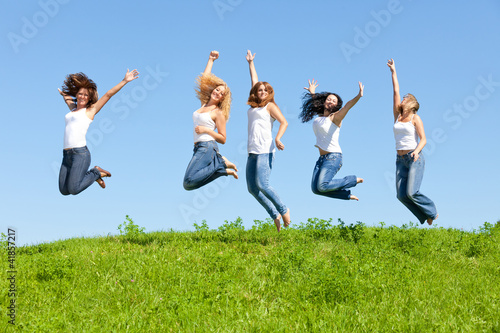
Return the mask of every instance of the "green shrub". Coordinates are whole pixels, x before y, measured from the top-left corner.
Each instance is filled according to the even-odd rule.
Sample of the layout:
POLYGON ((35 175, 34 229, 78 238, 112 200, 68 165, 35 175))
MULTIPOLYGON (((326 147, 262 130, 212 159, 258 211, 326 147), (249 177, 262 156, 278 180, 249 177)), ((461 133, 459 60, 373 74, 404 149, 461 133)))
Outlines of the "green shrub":
POLYGON ((131 239, 137 238, 140 235, 146 233, 144 232, 145 228, 141 227, 134 223, 134 221, 127 214, 126 216, 126 221, 125 221, 117 227, 121 235, 127 236, 125 237, 131 239))

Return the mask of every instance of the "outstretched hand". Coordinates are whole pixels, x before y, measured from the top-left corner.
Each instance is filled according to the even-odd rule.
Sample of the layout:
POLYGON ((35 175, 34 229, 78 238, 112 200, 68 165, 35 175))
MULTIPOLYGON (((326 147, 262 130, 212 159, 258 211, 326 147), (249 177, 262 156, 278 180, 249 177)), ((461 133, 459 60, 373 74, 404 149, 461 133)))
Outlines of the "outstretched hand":
POLYGON ((358 82, 359 86, 359 96, 361 97, 363 96, 364 86, 361 82, 358 82))
POLYGON ((250 50, 247 50, 246 60, 249 62, 253 61, 255 57, 256 53, 253 54, 253 56, 250 50))
POLYGON ((396 70, 395 67, 395 63, 393 59, 391 58, 392 59, 388 60, 387 64, 391 71, 392 72, 394 72, 396 70))
POLYGON ((61 96, 62 94, 63 97, 68 96, 68 95, 63 92, 59 87, 58 90, 61 96))
POLYGON ((214 61, 214 60, 218 59, 219 55, 219 52, 214 50, 213 52, 212 50, 209 56, 209 59, 214 61))
POLYGON ((317 80, 312 79, 312 81, 310 80, 308 80, 309 87, 304 87, 304 89, 309 91, 310 94, 315 94, 315 90, 318 85, 317 80))
POLYGON ((131 71, 130 72, 128 68, 125 76, 124 81, 129 82, 134 80, 138 78, 139 72, 135 69, 131 71))

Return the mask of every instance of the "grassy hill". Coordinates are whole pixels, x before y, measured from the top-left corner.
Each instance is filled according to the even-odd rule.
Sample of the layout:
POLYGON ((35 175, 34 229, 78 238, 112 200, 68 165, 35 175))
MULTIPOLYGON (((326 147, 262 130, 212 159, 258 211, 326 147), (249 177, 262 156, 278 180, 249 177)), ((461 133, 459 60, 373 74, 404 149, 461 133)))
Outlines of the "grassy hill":
MULTIPOLYGON (((15 256, 15 326, 8 323, 9 287, 8 273, 1 280, 1 331, 52 332, 371 332, 500 332, 500 222, 494 226, 488 223, 475 232, 439 228, 423 229, 412 225, 399 227, 367 227, 360 223, 348 225, 339 220, 336 225, 330 220, 313 219, 278 234, 271 221, 256 221, 251 230, 243 230, 241 219, 226 222, 217 230, 209 230, 206 224, 196 225, 196 232, 157 232, 144 234, 130 219, 124 230, 125 235, 93 238, 80 238, 17 248, 15 256)), ((2 271, 9 271, 8 252, 4 245, 1 256, 2 271)))

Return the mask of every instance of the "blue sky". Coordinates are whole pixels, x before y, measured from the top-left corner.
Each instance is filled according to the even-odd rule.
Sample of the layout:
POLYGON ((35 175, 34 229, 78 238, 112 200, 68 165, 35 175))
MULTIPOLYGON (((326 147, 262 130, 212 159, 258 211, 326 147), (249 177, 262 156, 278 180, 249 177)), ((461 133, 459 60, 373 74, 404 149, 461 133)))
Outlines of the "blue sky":
POLYGON ((212 229, 240 216, 249 228, 255 219, 266 219, 266 212, 246 190, 245 174, 247 122, 246 101, 250 87, 246 49, 256 53, 255 65, 260 79, 273 84, 277 103, 290 124, 283 138, 285 150, 276 154, 271 183, 291 210, 293 223, 305 222, 310 217, 341 219, 348 223, 401 225, 417 219, 398 201, 394 190, 395 147, 392 129, 392 86, 386 59, 395 58, 402 93, 411 92, 417 97, 428 140, 422 192, 434 200, 439 212, 438 226, 471 229, 500 219, 498 208, 500 184, 498 166, 500 79, 500 2, 491 0, 443 2, 400 0, 342 2, 324 1, 269 1, 228 0, 151 2, 45 0, 25 2, 2 1, 0 33, 1 131, 2 170, 0 231, 7 234, 7 227, 15 227, 20 245, 73 237, 115 234, 127 214, 147 230, 194 230, 193 225, 205 219, 212 229), (96 183, 79 195, 64 197, 58 191, 58 171, 62 157, 64 119, 67 109, 57 91, 68 73, 84 72, 96 82, 101 96, 123 78, 127 68, 140 70, 140 78, 125 86, 97 115, 86 136, 93 163, 113 172, 104 191, 96 183), (220 51, 212 71, 227 82, 233 93, 232 115, 227 125, 227 141, 219 150, 240 167, 240 180, 222 178, 197 191, 187 192, 182 187, 183 174, 192 154, 192 113, 200 106, 194 92, 194 78, 202 72, 211 50, 220 51), (365 85, 365 95, 345 118, 339 139, 345 157, 338 177, 354 174, 366 180, 352 191, 361 201, 341 201, 313 195, 310 189, 311 174, 318 155, 310 122, 303 125, 298 119, 304 86, 310 78, 318 79, 318 91, 335 91, 346 101, 357 95, 359 80, 365 85))

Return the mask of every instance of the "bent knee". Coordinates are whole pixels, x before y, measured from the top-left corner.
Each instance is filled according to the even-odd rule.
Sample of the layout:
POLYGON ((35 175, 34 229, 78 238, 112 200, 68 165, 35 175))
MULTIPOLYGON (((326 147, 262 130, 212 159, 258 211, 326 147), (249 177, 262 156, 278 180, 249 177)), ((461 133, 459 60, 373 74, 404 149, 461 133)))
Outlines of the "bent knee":
POLYGON ((406 197, 410 200, 413 201, 415 201, 415 199, 418 193, 418 191, 415 191, 411 189, 407 189, 406 197))
POLYGON ((76 195, 80 193, 82 191, 80 191, 76 189, 72 189, 68 188, 68 195, 76 195))
POLYGON ((192 182, 184 180, 186 181, 183 182, 183 186, 185 190, 190 191, 196 189, 197 187, 192 184, 192 182))
POLYGON ((407 196, 409 195, 403 194, 398 194, 397 197, 398 200, 402 202, 407 202, 411 199, 407 196))
POLYGON ((318 195, 322 193, 314 183, 311 187, 311 189, 313 193, 318 195))

